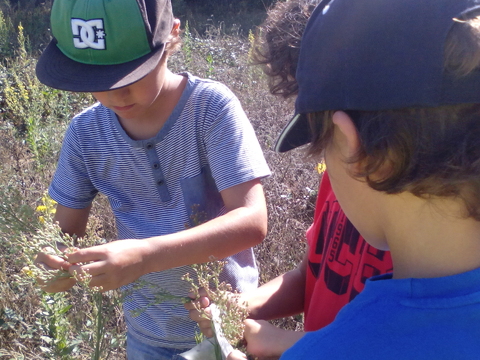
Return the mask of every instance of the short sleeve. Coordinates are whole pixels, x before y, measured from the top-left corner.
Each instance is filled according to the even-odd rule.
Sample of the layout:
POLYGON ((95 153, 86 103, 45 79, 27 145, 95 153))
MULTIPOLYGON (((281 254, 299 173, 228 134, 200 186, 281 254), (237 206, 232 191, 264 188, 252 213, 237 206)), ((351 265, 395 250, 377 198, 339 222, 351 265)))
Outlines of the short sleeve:
POLYGON ((67 131, 64 138, 56 171, 49 188, 49 195, 60 204, 67 207, 77 209, 81 209, 89 206, 98 192, 93 185, 89 177, 86 165, 82 155, 82 144, 75 130, 76 118, 74 118, 67 131))
POLYGON ((215 103, 215 110, 206 118, 205 145, 208 159, 215 182, 219 191, 255 179, 269 176, 270 172, 254 130, 239 101, 230 90, 224 88, 222 93, 218 94, 212 99, 215 103))

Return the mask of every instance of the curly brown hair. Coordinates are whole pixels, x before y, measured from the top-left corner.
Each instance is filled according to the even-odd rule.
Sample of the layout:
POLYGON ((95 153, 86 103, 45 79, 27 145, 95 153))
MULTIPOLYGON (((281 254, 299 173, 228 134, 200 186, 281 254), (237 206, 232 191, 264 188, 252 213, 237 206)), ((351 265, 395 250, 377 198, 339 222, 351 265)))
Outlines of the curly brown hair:
POLYGON ((252 53, 252 62, 256 65, 262 65, 262 69, 269 78, 269 88, 271 93, 275 95, 280 95, 286 98, 298 94, 298 85, 295 78, 300 48, 301 39, 307 22, 311 14, 321 0, 292 0, 284 2, 282 1, 277 1, 274 6, 267 11, 267 19, 257 28, 254 45, 254 50, 252 53))
MULTIPOLYGON (((345 111, 352 119, 359 133, 360 147, 358 153, 346 161, 363 165, 361 171, 351 175, 365 180, 371 188, 391 194, 407 191, 419 197, 453 197, 463 200, 466 208, 466 215, 480 221, 480 104, 460 104, 426 108, 410 108, 376 111, 345 111), (379 178, 380 169, 384 170, 388 168, 388 173, 379 178)), ((459 76, 465 76, 472 71, 480 71, 480 16, 470 20, 460 20, 452 27, 446 41, 445 60, 445 71, 453 71, 459 76)), ((317 157, 322 153, 332 136, 333 128, 332 117, 334 111, 308 113, 313 139, 307 154, 317 157)))

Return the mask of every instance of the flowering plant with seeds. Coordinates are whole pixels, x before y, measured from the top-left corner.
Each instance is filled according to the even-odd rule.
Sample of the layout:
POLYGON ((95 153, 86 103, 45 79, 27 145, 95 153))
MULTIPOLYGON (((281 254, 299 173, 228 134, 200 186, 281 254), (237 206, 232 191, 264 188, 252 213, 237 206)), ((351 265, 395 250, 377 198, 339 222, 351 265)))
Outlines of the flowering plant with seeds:
MULTIPOLYGON (((221 348, 222 342, 228 342, 231 347, 246 351, 243 340, 244 322, 248 315, 247 303, 239 303, 237 293, 232 289, 231 285, 219 280, 220 276, 227 262, 212 257, 210 262, 199 264, 193 264, 192 267, 194 274, 186 274, 182 279, 188 283, 195 298, 199 298, 199 289, 204 288, 210 300, 215 307, 216 318, 206 313, 205 309, 201 308, 195 301, 193 303, 197 311, 204 317, 212 321, 212 328, 214 332, 213 347, 215 360, 224 360, 227 355, 226 350, 221 348)), ((207 221, 207 216, 205 212, 199 210, 199 205, 193 205, 191 218, 192 222, 195 226, 203 223, 207 221)), ((201 352, 197 353, 194 351, 188 353, 188 360, 206 360, 205 357, 210 348, 202 348, 201 352)), ((199 338, 203 339, 203 342, 212 340, 205 339, 201 334, 199 338)), ((189 297, 187 301, 192 301, 189 297)), ((201 347, 202 343, 197 346, 201 347)))
MULTIPOLYGON (((247 318, 248 314, 247 304, 238 302, 237 292, 233 291, 231 285, 219 280, 226 261, 219 261, 212 259, 212 261, 205 263, 192 265, 193 272, 184 275, 182 280, 188 283, 194 296, 198 298, 200 289, 203 288, 207 291, 208 296, 215 305, 219 314, 217 318, 221 320, 214 324, 214 319, 202 308, 198 306, 193 302, 197 309, 204 317, 212 320, 212 329, 220 327, 219 332, 215 332, 213 339, 206 339, 201 333, 197 334, 196 341, 200 350, 191 351, 181 354, 185 359, 192 360, 225 360, 219 345, 222 341, 218 338, 223 337, 232 347, 245 351, 243 340, 243 334, 244 328, 243 321, 247 318), (203 346, 204 342, 210 342, 212 346, 203 346)), ((137 280, 128 290, 123 293, 124 299, 128 297, 134 290, 144 287, 149 287, 155 296, 144 307, 130 311, 133 316, 138 316, 150 306, 166 301, 176 301, 180 305, 193 300, 190 297, 178 296, 172 294, 155 284, 141 280, 137 280)))
MULTIPOLYGON (((248 317, 248 308, 246 303, 240 303, 238 299, 237 292, 232 289, 231 285, 224 282, 219 282, 219 277, 227 261, 212 261, 204 264, 196 264, 192 266, 195 269, 196 281, 190 277, 190 273, 184 276, 184 280, 188 282, 192 288, 193 295, 198 299, 200 288, 204 288, 211 302, 214 303, 219 310, 221 319, 221 324, 223 335, 230 344, 236 348, 241 348, 243 345, 244 320, 248 317)), ((203 308, 194 303, 197 310, 204 318, 210 318, 203 308)), ((212 325, 212 329, 216 328, 212 325)))
MULTIPOLYGON (((92 236, 88 236, 81 238, 62 233, 58 224, 54 220, 55 209, 56 203, 46 195, 42 199, 42 204, 36 207, 39 225, 35 232, 29 232, 22 235, 21 245, 29 266, 23 267, 23 273, 27 278, 36 279, 41 283, 46 283, 64 277, 73 277, 67 271, 60 269, 50 269, 34 264, 35 256, 42 251, 68 261, 66 254, 81 247, 87 247, 106 241, 92 236)), ((243 331, 244 327, 243 322, 248 313, 246 304, 238 304, 237 298, 230 285, 219 280, 226 262, 212 259, 208 263, 192 265, 193 272, 185 275, 182 280, 188 283, 192 290, 198 297, 199 288, 204 288, 207 292, 209 297, 218 310, 220 321, 211 328, 220 326, 213 342, 213 359, 218 360, 224 359, 219 347, 220 338, 225 339, 233 347, 242 349, 243 331)), ((92 312, 89 316, 92 336, 90 340, 94 351, 91 359, 101 359, 105 346, 102 333, 105 321, 102 311, 104 299, 101 288, 89 286, 91 275, 87 274, 75 274, 75 278, 79 287, 83 288, 93 305, 92 312)), ((155 284, 138 280, 127 290, 120 294, 119 298, 122 302, 136 289, 147 287, 151 288, 154 296, 146 306, 132 311, 133 316, 138 316, 150 306, 166 301, 178 301, 179 305, 192 300, 188 297, 174 295, 155 284)), ((203 222, 204 216, 194 211, 194 222, 203 222)), ((191 359, 207 360, 202 355, 191 359)), ((208 317, 204 310, 199 308, 201 313, 208 317)), ((202 335, 201 340, 205 341, 202 335)))
MULTIPOLYGON (((42 252, 59 257, 67 261, 68 260, 66 254, 72 252, 79 247, 86 247, 105 242, 103 240, 91 235, 82 238, 78 238, 62 232, 57 222, 54 221, 54 217, 57 203, 47 195, 41 198, 42 204, 36 207, 36 211, 40 225, 33 231, 25 232, 21 234, 21 243, 17 243, 17 246, 21 246, 28 265, 24 267, 23 272, 32 277, 36 278, 40 284, 54 281, 59 278, 72 277, 70 273, 62 269, 49 269, 39 264, 35 264, 35 259, 38 253, 42 252)), ((80 284, 84 283, 88 287, 89 278, 86 274, 76 277, 80 284)))
MULTIPOLYGON (((57 347, 52 350, 45 348, 47 353, 52 353, 56 356, 66 356, 85 341, 92 348, 91 360, 107 359, 111 343, 119 343, 116 336, 106 331, 105 324, 106 320, 105 313, 112 312, 121 297, 114 292, 103 294, 101 287, 90 287, 91 274, 74 274, 76 281, 76 291, 89 305, 89 311, 83 314, 84 318, 83 326, 80 330, 79 339, 72 340, 61 337, 68 326, 67 313, 72 307, 68 300, 69 296, 64 293, 48 294, 41 292, 40 297, 47 300, 40 302, 49 314, 48 327, 50 335, 42 337, 57 347)), ((73 277, 68 271, 61 269, 51 269, 35 262, 38 253, 42 252, 59 257, 67 261, 67 254, 81 247, 88 247, 106 242, 93 233, 81 238, 63 233, 54 218, 56 206, 56 202, 46 195, 41 198, 41 204, 35 208, 35 214, 38 218, 34 226, 28 227, 17 236, 11 239, 14 246, 18 249, 27 265, 22 268, 22 277, 17 277, 19 284, 30 282, 36 282, 42 285, 59 279, 73 277)))

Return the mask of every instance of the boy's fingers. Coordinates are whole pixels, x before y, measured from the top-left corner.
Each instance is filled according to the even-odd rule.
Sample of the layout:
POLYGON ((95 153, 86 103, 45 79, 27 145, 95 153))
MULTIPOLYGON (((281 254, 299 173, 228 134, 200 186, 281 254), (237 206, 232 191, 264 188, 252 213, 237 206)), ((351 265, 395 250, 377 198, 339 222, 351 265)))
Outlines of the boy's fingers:
POLYGON ((101 288, 100 292, 103 292, 115 289, 118 287, 113 286, 107 282, 107 276, 104 274, 100 274, 100 275, 92 277, 89 283, 89 288, 97 287, 101 288))
POLYGON ((43 268, 47 270, 60 269, 66 271, 68 271, 71 265, 69 262, 57 256, 48 255, 44 253, 39 253, 41 254, 38 254, 34 262, 35 265, 43 268))
POLYGON ((210 338, 214 337, 214 334, 212 329, 211 327, 209 328, 200 328, 202 333, 205 337, 210 338))
POLYGON ((62 243, 58 242, 57 243, 57 249, 63 252, 65 252, 68 248, 68 246, 62 243))
POLYGON ((72 264, 71 263, 67 261, 62 259, 62 260, 59 265, 61 266, 59 268, 64 271, 69 271, 69 267, 70 268, 72 264))
POLYGON ((193 290, 192 290, 188 293, 188 297, 192 300, 195 300, 197 296, 195 291, 193 290))
POLYGON ((205 306, 201 306, 203 305, 197 300, 198 301, 191 301, 184 304, 185 308, 190 311, 191 316, 192 320, 193 320, 197 321, 201 319, 205 319, 205 316, 201 313, 205 313, 205 315, 209 316, 211 315, 211 311, 208 307, 209 303, 205 306), (204 310, 199 310, 199 309, 203 309, 204 310))
POLYGON ((246 360, 247 358, 247 356, 238 350, 235 350, 229 354, 226 360, 246 360))
POLYGON ((74 277, 79 280, 83 280, 83 278, 87 275, 88 275, 87 273, 83 271, 80 265, 72 265, 69 269, 69 273, 74 277))
POLYGON ((194 304, 193 301, 189 301, 184 303, 184 307, 188 310, 194 310, 196 309, 194 304))
POLYGON ((204 287, 200 287, 202 288, 199 288, 198 292, 200 297, 208 297, 208 293, 206 289, 204 287))
POLYGON ((211 319, 211 312, 208 307, 199 312, 198 306, 191 302, 184 304, 185 308, 189 311, 189 316, 191 320, 196 321, 202 333, 207 337, 212 337, 213 335, 212 327, 210 317, 211 319))
POLYGON ((66 291, 68 290, 75 285, 76 281, 74 278, 62 278, 64 279, 59 279, 53 282, 50 282, 46 283, 39 279, 37 281, 41 289, 46 292, 53 293, 66 291))
POLYGON ((76 274, 82 276, 82 275, 97 276, 103 274, 104 272, 103 267, 102 269, 103 263, 101 262, 93 262, 95 263, 84 264, 86 265, 75 264, 75 265, 71 264, 69 270, 70 274, 74 275, 76 274))
POLYGON ((95 261, 102 260, 104 256, 104 253, 95 247, 91 247, 93 248, 80 249, 76 251, 69 254, 65 254, 68 260, 71 264, 79 263, 83 263, 95 261))
POLYGON ((195 300, 200 297, 208 297, 208 293, 204 287, 202 287, 195 291, 193 290, 189 292, 188 296, 193 300, 195 300))
POLYGON ((210 299, 206 297, 200 297, 197 302, 200 306, 200 308, 207 308, 210 304, 210 299))
POLYGON ((106 274, 103 271, 101 267, 97 262, 93 264, 83 265, 72 265, 69 271, 72 276, 79 281, 88 280, 88 284, 90 288, 97 287, 102 287, 102 292, 114 289, 116 287, 109 286, 107 282, 108 278, 106 274))

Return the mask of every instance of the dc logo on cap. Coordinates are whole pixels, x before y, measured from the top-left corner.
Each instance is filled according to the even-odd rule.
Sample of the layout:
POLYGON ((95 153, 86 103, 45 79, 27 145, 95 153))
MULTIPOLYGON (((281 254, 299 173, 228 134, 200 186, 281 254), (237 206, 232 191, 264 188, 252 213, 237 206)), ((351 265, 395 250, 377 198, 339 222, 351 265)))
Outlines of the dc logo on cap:
POLYGON ((100 50, 105 50, 105 35, 103 23, 103 19, 91 19, 93 20, 74 19, 72 17, 71 22, 73 37, 74 47, 81 49, 90 48, 100 50))

